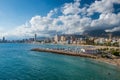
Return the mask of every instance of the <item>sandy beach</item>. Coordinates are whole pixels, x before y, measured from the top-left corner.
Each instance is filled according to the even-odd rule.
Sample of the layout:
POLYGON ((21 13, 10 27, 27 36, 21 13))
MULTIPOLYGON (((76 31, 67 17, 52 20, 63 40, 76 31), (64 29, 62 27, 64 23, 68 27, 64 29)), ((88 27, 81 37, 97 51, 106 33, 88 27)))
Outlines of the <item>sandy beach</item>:
POLYGON ((106 63, 120 67, 120 58, 118 59, 112 59, 102 58, 99 58, 95 59, 95 60, 106 63))
MULTIPOLYGON (((107 63, 113 65, 120 67, 120 58, 118 59, 112 59, 104 58, 101 57, 96 59, 98 61, 107 63)), ((94 46, 96 49, 102 49, 106 48, 113 49, 111 48, 116 49, 120 49, 119 47, 115 47, 107 46, 94 46)), ((80 45, 83 46, 91 46, 93 45, 80 45)))

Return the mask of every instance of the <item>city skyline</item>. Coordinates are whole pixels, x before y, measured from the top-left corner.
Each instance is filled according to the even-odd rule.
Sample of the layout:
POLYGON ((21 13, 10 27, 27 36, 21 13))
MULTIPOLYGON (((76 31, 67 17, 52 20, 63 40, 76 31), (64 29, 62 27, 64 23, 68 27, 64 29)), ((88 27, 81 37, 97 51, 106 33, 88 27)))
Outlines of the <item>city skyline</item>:
POLYGON ((85 0, 87 1, 81 0, 52 0, 54 1, 46 0, 20 0, 22 1, 14 0, 9 1, 5 0, 1 0, 0 3, 0 18, 1 16, 0 23, 0 37, 1 39, 4 35, 6 37, 15 39, 16 38, 22 38, 34 36, 34 34, 38 34, 37 35, 42 37, 45 36, 52 36, 56 34, 56 33, 61 34, 69 34, 78 33, 80 34, 86 30, 103 29, 108 32, 120 31, 120 7, 119 9, 120 1, 118 0, 85 0))

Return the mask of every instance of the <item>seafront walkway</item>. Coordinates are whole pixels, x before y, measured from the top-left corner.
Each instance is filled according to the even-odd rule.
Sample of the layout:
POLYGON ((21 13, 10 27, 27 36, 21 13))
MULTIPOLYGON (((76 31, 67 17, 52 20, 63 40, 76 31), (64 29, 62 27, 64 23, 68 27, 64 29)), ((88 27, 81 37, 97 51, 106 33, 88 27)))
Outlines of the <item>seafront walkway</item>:
POLYGON ((55 49, 49 48, 33 48, 35 49, 31 49, 31 51, 43 52, 47 52, 59 54, 67 55, 76 56, 85 57, 92 58, 96 59, 98 57, 93 54, 82 53, 81 51, 77 49, 75 50, 66 49, 62 48, 55 48, 57 49, 53 48, 55 49))

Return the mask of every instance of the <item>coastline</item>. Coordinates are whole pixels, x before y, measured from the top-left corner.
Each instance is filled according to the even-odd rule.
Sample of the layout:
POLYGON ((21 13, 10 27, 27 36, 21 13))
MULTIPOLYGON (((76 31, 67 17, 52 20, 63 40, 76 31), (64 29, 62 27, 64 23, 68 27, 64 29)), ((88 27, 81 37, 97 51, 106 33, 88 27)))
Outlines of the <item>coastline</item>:
POLYGON ((98 59, 94 59, 99 62, 103 62, 109 64, 116 66, 120 68, 120 59, 113 59, 101 58, 96 58, 98 59))
POLYGON ((73 52, 68 52, 61 50, 57 50, 45 49, 37 48, 33 48, 35 49, 31 49, 31 51, 44 52, 49 52, 62 55, 76 56, 87 58, 91 58, 99 62, 101 62, 109 64, 116 66, 120 68, 120 58, 118 59, 111 59, 99 57, 97 55, 87 54, 83 53, 77 54, 73 52))
MULTIPOLYGON (((116 59, 111 59, 99 57, 95 58, 97 59, 93 59, 100 62, 102 62, 116 66, 120 68, 120 58, 116 59)), ((89 45, 78 45, 74 44, 70 44, 68 45, 76 46, 80 46, 84 47, 93 46, 97 49, 101 49, 102 47, 102 49, 107 48, 112 49, 112 48, 116 49, 120 49, 119 47, 107 46, 101 46, 89 45)))

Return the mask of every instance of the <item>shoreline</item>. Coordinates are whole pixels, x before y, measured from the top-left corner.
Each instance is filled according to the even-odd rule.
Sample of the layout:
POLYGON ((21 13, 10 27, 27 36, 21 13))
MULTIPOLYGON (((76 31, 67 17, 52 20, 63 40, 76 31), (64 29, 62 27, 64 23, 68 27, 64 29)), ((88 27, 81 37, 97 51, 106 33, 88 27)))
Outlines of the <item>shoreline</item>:
POLYGON ((116 66, 120 68, 120 58, 116 59, 111 59, 99 57, 96 55, 91 54, 81 53, 78 54, 74 52, 70 52, 62 50, 56 50, 48 49, 34 48, 35 49, 31 49, 31 51, 44 52, 48 52, 62 55, 76 56, 87 58, 90 58, 99 62, 101 62, 109 64, 116 66))
POLYGON ((118 59, 112 59, 102 58, 99 58, 95 59, 96 61, 105 63, 116 66, 120 68, 120 58, 118 59))
MULTIPOLYGON (((94 60, 105 63, 110 64, 116 66, 120 68, 120 58, 116 59, 111 59, 99 57, 100 58, 94 59, 94 60)), ((80 46, 84 47, 93 46, 97 49, 101 49, 102 47, 102 49, 106 48, 113 49, 111 48, 118 49, 120 50, 120 48, 118 47, 110 46, 106 46, 92 45, 78 45, 74 44, 70 44, 68 45, 75 46, 80 46)))

